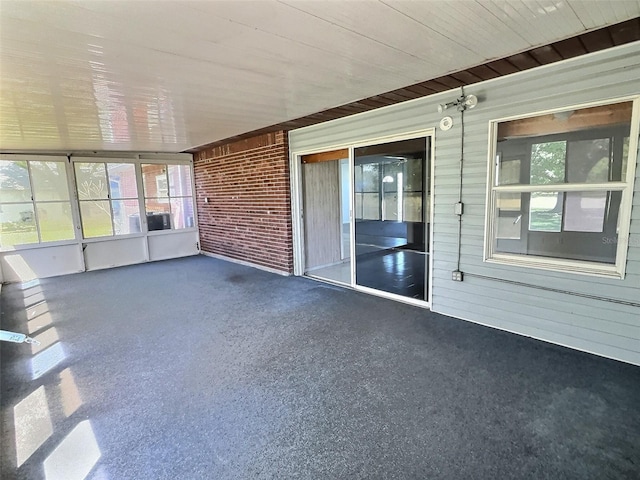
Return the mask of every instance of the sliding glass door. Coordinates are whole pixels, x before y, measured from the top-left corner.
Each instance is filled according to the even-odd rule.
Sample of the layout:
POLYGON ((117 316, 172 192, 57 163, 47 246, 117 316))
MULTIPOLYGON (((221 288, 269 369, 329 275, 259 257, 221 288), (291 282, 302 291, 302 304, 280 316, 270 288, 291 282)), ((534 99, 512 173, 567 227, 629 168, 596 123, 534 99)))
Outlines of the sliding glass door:
POLYGON ((300 156, 302 203, 301 211, 304 245, 304 273, 309 276, 366 290, 372 289, 386 296, 392 295, 423 302, 428 300, 429 262, 429 246, 430 158, 430 136, 300 156))
POLYGON ((427 210, 429 191, 428 138, 415 139, 365 146, 354 149, 354 210, 355 232, 355 279, 356 285, 419 300, 427 300, 428 257, 427 210))

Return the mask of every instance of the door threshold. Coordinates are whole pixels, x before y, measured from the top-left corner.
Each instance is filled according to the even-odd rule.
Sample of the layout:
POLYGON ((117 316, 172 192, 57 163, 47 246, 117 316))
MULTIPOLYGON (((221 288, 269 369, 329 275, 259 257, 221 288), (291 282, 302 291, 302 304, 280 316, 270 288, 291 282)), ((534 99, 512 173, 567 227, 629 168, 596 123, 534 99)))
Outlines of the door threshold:
POLYGON ((356 286, 333 280, 315 276, 311 274, 305 273, 304 277, 327 284, 379 297, 427 309, 431 310, 431 304, 427 301, 404 296, 375 289, 356 285, 356 286))

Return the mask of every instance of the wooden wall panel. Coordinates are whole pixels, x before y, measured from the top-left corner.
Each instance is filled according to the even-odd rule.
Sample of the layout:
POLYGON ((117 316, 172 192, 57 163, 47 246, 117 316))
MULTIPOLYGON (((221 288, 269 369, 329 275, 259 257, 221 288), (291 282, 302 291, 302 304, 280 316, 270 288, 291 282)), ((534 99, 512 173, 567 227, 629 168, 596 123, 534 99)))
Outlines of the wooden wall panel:
POLYGON ((339 160, 305 164, 303 168, 304 211, 305 245, 306 259, 305 264, 307 270, 317 267, 334 264, 341 260, 341 224, 339 170, 339 160))

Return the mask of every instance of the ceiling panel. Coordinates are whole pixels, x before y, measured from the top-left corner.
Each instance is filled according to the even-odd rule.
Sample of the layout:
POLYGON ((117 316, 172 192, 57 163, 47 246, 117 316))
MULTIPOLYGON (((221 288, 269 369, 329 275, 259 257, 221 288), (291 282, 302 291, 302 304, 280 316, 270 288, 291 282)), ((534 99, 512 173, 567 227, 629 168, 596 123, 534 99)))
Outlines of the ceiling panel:
POLYGON ((448 36, 394 7, 381 2, 371 2, 365 11, 358 2, 289 2, 287 5, 345 31, 350 32, 374 44, 376 51, 381 47, 387 47, 409 60, 413 64, 416 60, 424 62, 424 68, 449 68, 453 62, 473 60, 473 53, 460 39, 448 36), (447 49, 438 48, 443 44, 450 45, 447 49))
POLYGON ((509 45, 511 49, 526 49, 528 45, 524 39, 515 31, 507 27, 495 16, 487 12, 481 4, 471 1, 465 3, 465 8, 452 9, 446 0, 429 1, 429 8, 425 8, 418 2, 397 2, 389 3, 389 7, 396 10, 433 30, 440 32, 446 38, 459 44, 476 55, 482 56, 488 51, 495 49, 496 38, 501 38, 500 44, 509 45))
POLYGON ((587 0, 579 2, 571 2, 571 7, 576 13, 582 22, 586 29, 596 28, 601 25, 603 21, 615 23, 638 16, 639 7, 637 2, 622 1, 614 0, 587 0))
MULTIPOLYGON (((405 1, 386 0, 340 1, 265 0, 247 1, 47 1, 39 2, 4 0, 0 4, 0 150, 9 151, 134 150, 176 152, 334 108, 332 112, 309 117, 310 121, 364 110, 500 74, 574 52, 579 45, 568 44, 557 50, 539 49, 529 54, 514 54, 640 15, 640 0, 523 0, 405 1), (438 81, 403 90, 407 85, 439 77, 438 81), (484 66, 487 61, 510 56, 514 57, 484 66)), ((590 49, 602 42, 594 35, 584 45, 590 49)))

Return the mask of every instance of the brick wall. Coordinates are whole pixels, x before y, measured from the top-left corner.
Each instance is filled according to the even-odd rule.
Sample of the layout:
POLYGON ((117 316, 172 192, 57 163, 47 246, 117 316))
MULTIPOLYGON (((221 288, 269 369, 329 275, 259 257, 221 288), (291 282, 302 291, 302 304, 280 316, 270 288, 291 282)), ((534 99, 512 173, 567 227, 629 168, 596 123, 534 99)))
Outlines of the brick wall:
POLYGON ((201 247, 204 251, 260 265, 288 273, 293 273, 293 255, 287 131, 280 131, 250 138, 236 142, 209 148, 194 154, 194 168, 201 247), (209 197, 209 203, 205 203, 205 197, 209 197))

